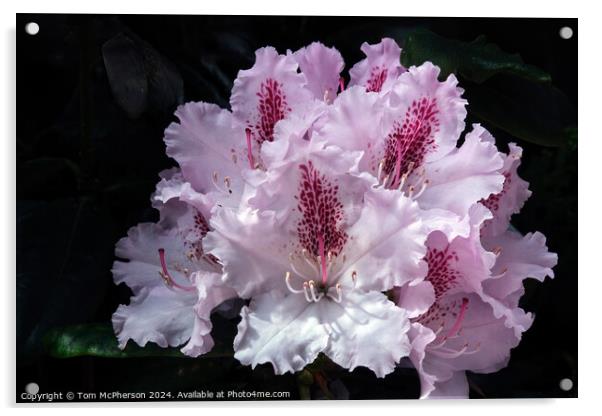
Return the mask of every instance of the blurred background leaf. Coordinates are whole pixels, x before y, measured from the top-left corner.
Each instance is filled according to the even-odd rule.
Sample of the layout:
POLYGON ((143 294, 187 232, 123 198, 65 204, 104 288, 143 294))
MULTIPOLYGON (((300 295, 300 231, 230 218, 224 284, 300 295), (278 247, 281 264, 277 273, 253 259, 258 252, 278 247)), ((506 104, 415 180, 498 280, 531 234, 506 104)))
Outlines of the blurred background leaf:
POLYGON ((471 42, 466 42, 445 38, 427 30, 421 29, 408 34, 402 43, 404 47, 403 51, 402 62, 405 66, 418 65, 426 61, 432 61, 441 67, 442 74, 446 76, 453 73, 459 75, 468 80, 478 83, 482 83, 497 74, 509 74, 524 78, 530 81, 547 83, 551 82, 551 76, 535 66, 524 63, 519 55, 504 52, 496 45, 487 41, 486 37, 481 35, 471 42))
MULTIPOLYGON (((179 348, 162 348, 152 342, 143 348, 131 341, 122 351, 118 346, 116 337, 111 324, 105 323, 96 324, 77 325, 66 327, 54 328, 47 332, 43 340, 46 353, 55 358, 71 358, 85 356, 112 358, 157 357, 165 357, 190 358, 180 352, 179 348)), ((233 352, 218 346, 201 358, 211 358, 232 357, 233 352)))

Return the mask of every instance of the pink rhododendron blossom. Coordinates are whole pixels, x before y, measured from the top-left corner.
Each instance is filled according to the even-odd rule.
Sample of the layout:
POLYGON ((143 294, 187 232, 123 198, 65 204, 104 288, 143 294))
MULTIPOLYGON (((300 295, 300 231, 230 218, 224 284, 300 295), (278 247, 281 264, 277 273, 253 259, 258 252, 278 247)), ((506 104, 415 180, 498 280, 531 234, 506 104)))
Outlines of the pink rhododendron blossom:
POLYGON ((367 92, 385 93, 389 91, 392 85, 397 78, 405 69, 400 63, 400 59, 401 49, 393 39, 387 38, 383 38, 379 44, 371 45, 365 42, 361 46, 361 50, 367 57, 356 64, 349 70, 350 78, 350 86, 358 85, 364 87, 367 92))
POLYGON ((439 68, 429 62, 406 69, 400 63, 400 48, 394 40, 386 38, 376 45, 363 44, 361 49, 367 57, 349 69, 350 85, 346 90, 341 74, 345 64, 339 51, 318 42, 280 55, 272 46, 258 49, 253 67, 238 72, 230 100, 231 110, 207 103, 187 103, 176 110, 178 121, 168 125, 164 138, 168 154, 179 166, 164 172, 150 200, 160 214, 160 222, 139 224, 117 243, 114 282, 127 284, 134 292, 129 305, 120 305, 112 319, 121 349, 130 339, 140 345, 180 346, 185 354, 197 357, 213 348, 211 312, 226 300, 239 297, 246 301, 233 343, 234 357, 246 365, 272 364, 276 374, 300 371, 322 354, 343 368, 368 367, 380 378, 393 371, 405 356, 416 367, 421 385, 421 397, 468 397, 467 371, 488 373, 506 366, 511 352, 533 321, 533 315, 519 308, 524 279, 552 277, 558 256, 548 251, 545 237, 539 232, 522 235, 510 227, 511 215, 518 213, 530 194, 527 183, 517 175, 522 149, 511 143, 507 154, 499 151, 491 134, 478 123, 465 133, 466 100, 454 74, 441 81, 439 68))
MULTIPOLYGON (((267 174, 249 208, 240 211, 222 210, 210 221, 214 230, 206 238, 209 252, 220 259, 224 268, 225 282, 235 288, 241 297, 252 299, 250 306, 243 308, 238 334, 234 341, 235 355, 242 363, 254 365, 271 362, 277 374, 301 370, 322 352, 342 367, 366 366, 382 377, 393 370, 397 361, 410 352, 406 332, 409 326, 405 311, 397 307, 380 292, 423 278, 426 266, 423 261, 425 232, 417 205, 397 192, 372 188, 370 178, 351 175, 361 155, 328 145, 316 139, 289 138, 289 158, 267 166, 267 174), (402 328, 390 326, 402 322, 402 328), (375 228, 384 232, 374 233, 375 228)), ((267 148, 284 138, 277 138, 267 148)))
POLYGON ((503 236, 481 241, 481 231, 484 224, 492 219, 492 214, 479 203, 470 209, 471 229, 469 236, 457 236, 449 241, 446 235, 438 231, 432 232, 427 241, 427 261, 429 270, 426 280, 417 287, 406 286, 398 292, 398 303, 402 308, 406 305, 425 312, 413 317, 410 335, 413 344, 410 358, 417 370, 421 381, 422 397, 468 397, 468 386, 464 370, 486 373, 496 371, 506 365, 512 348, 519 344, 522 333, 528 329, 532 322, 532 315, 523 311, 518 305, 518 301, 523 292, 522 282, 525 278, 532 277, 542 280, 547 276, 553 276, 552 268, 556 263, 556 255, 548 252, 544 237, 538 233, 522 237, 517 232, 509 232, 503 236), (432 293, 425 288, 430 282, 432 293))
POLYGON ((475 125, 473 131, 467 134, 464 142, 460 147, 456 146, 464 125, 466 101, 461 98, 462 90, 457 87, 457 80, 451 74, 445 82, 438 81, 439 69, 428 62, 419 67, 412 67, 397 79, 388 97, 380 97, 358 88, 351 88, 342 93, 327 111, 318 135, 343 148, 364 152, 359 170, 371 173, 380 185, 389 189, 398 189, 418 201, 422 208, 448 210, 463 218, 472 204, 502 190, 504 178, 500 171, 505 163, 483 127, 475 125))
POLYGON ((201 207, 203 202, 180 180, 181 174, 177 171, 166 171, 153 198, 161 214, 160 223, 143 223, 129 230, 128 236, 119 241, 116 247, 116 256, 129 261, 116 261, 113 268, 115 283, 126 283, 134 293, 128 305, 120 305, 113 317, 113 325, 122 349, 130 339, 143 347, 149 341, 164 347, 185 345, 181 351, 188 355, 197 356, 211 350, 213 343, 210 333, 212 327, 209 315, 214 307, 226 300, 235 296, 235 292, 224 285, 221 279, 221 267, 216 259, 204 253, 202 241, 209 229, 206 217, 209 209, 199 209, 180 200, 179 195, 195 201, 201 207))

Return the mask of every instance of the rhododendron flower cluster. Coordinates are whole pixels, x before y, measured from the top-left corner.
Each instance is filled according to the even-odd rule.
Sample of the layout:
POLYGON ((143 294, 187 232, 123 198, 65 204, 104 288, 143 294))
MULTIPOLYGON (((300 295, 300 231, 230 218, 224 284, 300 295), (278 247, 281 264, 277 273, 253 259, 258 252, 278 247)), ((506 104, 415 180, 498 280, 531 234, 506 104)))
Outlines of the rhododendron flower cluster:
POLYGON ((498 149, 492 135, 482 126, 474 124, 464 136, 467 102, 455 76, 442 77, 439 68, 429 62, 407 68, 400 64, 401 49, 391 38, 374 45, 361 45, 366 57, 349 70, 350 81, 345 86, 343 58, 337 50, 316 42, 297 51, 280 54, 272 47, 258 49, 253 67, 238 73, 227 110, 205 102, 191 102, 176 109, 178 120, 165 129, 166 152, 178 165, 162 173, 151 203, 160 212, 160 222, 138 224, 117 244, 114 281, 127 284, 134 292, 129 304, 119 306, 112 319, 121 348, 130 340, 144 347, 150 341, 162 347, 180 347, 184 354, 197 358, 213 348, 211 311, 232 297, 245 300, 233 345, 234 357, 245 365, 271 364, 276 374, 300 371, 322 354, 348 371, 363 365, 382 378, 404 363, 412 363, 419 375, 422 397, 468 397, 467 371, 487 373, 504 367, 522 335, 531 325, 534 317, 519 307, 524 279, 552 277, 557 256, 547 250, 545 238, 540 232, 521 234, 510 226, 511 216, 519 211, 531 193, 526 182, 517 175, 522 149, 511 143, 507 153, 498 149))

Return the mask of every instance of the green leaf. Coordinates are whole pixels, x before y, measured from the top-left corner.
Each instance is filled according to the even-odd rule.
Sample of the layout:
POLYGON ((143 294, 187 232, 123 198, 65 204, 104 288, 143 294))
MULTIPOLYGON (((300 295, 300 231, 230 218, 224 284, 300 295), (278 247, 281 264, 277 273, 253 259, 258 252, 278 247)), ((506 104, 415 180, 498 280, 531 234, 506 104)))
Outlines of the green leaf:
MULTIPOLYGON (((141 347, 130 341, 124 350, 119 349, 115 335, 110 324, 101 323, 70 326, 63 328, 52 329, 44 336, 44 343, 47 353, 51 356, 57 358, 70 358, 84 356, 92 356, 110 358, 149 357, 166 357, 189 358, 180 352, 179 348, 162 348, 151 342, 146 347, 141 347)), ((211 352, 202 356, 206 358, 231 357, 232 353, 223 349, 215 348, 211 352)))
POLYGON ((458 74, 471 81, 481 83, 498 74, 502 73, 515 75, 532 81, 547 83, 552 82, 549 74, 533 65, 525 64, 518 54, 510 54, 503 51, 495 44, 488 43, 482 35, 472 42, 464 42, 453 39, 448 39, 424 29, 419 29, 407 36, 403 47, 402 62, 405 66, 419 65, 426 61, 430 61, 442 68, 442 74, 446 76, 452 73, 458 74))
POLYGON ((575 109, 566 95, 552 85, 535 83, 509 76, 500 76, 482 85, 476 84, 464 83, 466 90, 465 96, 469 102, 468 111, 487 126, 494 126, 521 140, 545 146, 560 146, 568 143, 576 123, 575 109))

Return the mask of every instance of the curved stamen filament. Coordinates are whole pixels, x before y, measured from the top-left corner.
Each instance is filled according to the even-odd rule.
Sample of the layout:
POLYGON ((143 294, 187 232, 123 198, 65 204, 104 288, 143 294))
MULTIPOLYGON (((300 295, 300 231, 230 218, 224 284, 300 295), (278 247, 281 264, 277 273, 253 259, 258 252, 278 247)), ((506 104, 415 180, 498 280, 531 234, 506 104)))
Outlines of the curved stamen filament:
POLYGON ((357 273, 354 269, 351 274, 351 278, 355 289, 356 286, 357 288, 357 273))
POLYGON ((321 293, 317 293, 317 288, 316 290, 315 282, 312 280, 310 280, 309 283, 309 290, 312 298, 314 302, 318 302, 323 296, 323 294, 321 293))
POLYGON ((401 146, 401 139, 398 139, 396 143, 396 148, 397 158, 396 158, 394 170, 392 178, 392 185, 391 183, 392 188, 397 188, 396 184, 399 179, 400 172, 401 166, 402 151, 401 146))
POLYGON ((314 272, 319 273, 319 270, 315 263, 315 259, 311 258, 309 252, 305 249, 303 249, 302 254, 302 256, 304 260, 311 268, 314 272))
POLYGON ((309 288, 308 282, 304 282, 303 285, 303 290, 306 301, 311 303, 312 301, 309 294, 310 293, 309 288))
POLYGON ((181 290, 186 291, 194 291, 197 289, 192 286, 184 286, 177 283, 172 277, 169 273, 165 259, 165 251, 162 247, 158 250, 159 254, 162 271, 159 272, 163 279, 165 283, 168 287, 174 287, 181 290))
POLYGON ((429 185, 430 181, 427 179, 425 179, 422 184, 422 186, 420 190, 415 194, 414 193, 413 198, 417 198, 420 197, 427 187, 429 185))
POLYGON ((345 89, 345 82, 343 77, 340 77, 339 80, 339 84, 340 92, 343 92, 345 89))
POLYGON ((461 308, 455 323, 446 336, 446 338, 449 338, 456 334, 460 329, 466 312, 469 301, 467 298, 463 298, 462 301, 461 308))
POLYGON ((286 272, 285 278, 285 282, 289 291, 296 294, 306 292, 306 290, 304 289, 297 289, 293 288, 290 282, 290 278, 291 276, 290 272, 286 272))
POLYGON ((247 128, 245 129, 246 137, 247 151, 247 155, 249 163, 251 169, 255 169, 254 157, 253 159, 252 148, 251 128, 247 128))
POLYGON ((377 173, 377 178, 379 182, 382 180, 382 176, 385 163, 385 161, 383 158, 379 163, 377 173))
POLYGON ((328 295, 332 300, 338 303, 340 303, 342 300, 342 294, 341 285, 338 283, 337 283, 334 288, 336 292, 336 298, 335 295, 329 292, 328 295))
POLYGON ((325 256, 325 245, 323 236, 319 235, 318 237, 319 249, 319 255, 321 266, 322 285, 326 285, 328 275, 327 266, 327 260, 325 256))

